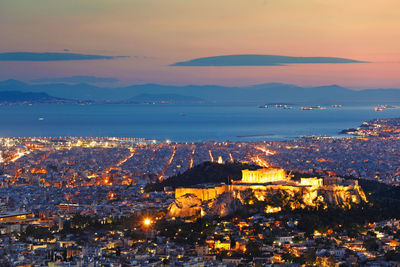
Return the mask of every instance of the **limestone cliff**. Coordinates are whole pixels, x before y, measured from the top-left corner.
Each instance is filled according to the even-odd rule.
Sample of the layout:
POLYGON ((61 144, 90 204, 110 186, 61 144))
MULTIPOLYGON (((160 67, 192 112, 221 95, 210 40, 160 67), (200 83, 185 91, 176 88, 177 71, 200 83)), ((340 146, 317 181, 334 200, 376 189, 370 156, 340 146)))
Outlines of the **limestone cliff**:
POLYGON ((189 217, 196 216, 200 215, 201 211, 201 207, 202 201, 195 195, 191 194, 187 194, 175 199, 173 203, 171 203, 168 209, 168 215, 171 217, 189 217))
POLYGON ((335 207, 350 208, 352 204, 358 204, 364 202, 368 202, 361 187, 355 184, 347 185, 330 185, 322 186, 316 185, 304 186, 296 184, 274 185, 248 185, 238 184, 236 185, 220 185, 215 188, 203 188, 201 193, 198 188, 194 189, 189 188, 181 191, 193 192, 196 194, 180 194, 169 207, 169 217, 176 217, 211 216, 218 216, 222 217, 231 215, 245 205, 251 205, 258 201, 264 202, 266 206, 275 207, 288 207, 292 209, 300 209, 308 207, 314 207, 325 208, 330 206, 335 207))
MULTIPOLYGON (((264 190, 258 188, 253 190, 254 196, 260 201, 265 201, 269 204, 280 204, 278 203, 269 203, 275 199, 275 202, 280 202, 281 205, 289 204, 293 209, 300 208, 304 208, 308 206, 314 207, 318 205, 329 206, 349 207, 353 204, 359 204, 363 202, 367 202, 364 192, 360 186, 356 185, 343 186, 341 185, 332 185, 328 186, 270 186, 264 190), (276 195, 281 196, 277 201, 276 199, 276 195)), ((237 193, 236 195, 243 201, 243 193, 237 193)))
POLYGON ((211 200, 205 201, 202 202, 196 195, 191 194, 187 194, 179 197, 169 206, 168 213, 169 217, 183 217, 216 216, 223 217, 231 215, 242 207, 242 205, 239 199, 235 198, 231 192, 227 192, 220 195, 218 197, 211 200))
POLYGON ((241 202, 239 199, 235 198, 232 192, 227 192, 222 194, 218 197, 216 199, 205 202, 202 206, 202 215, 205 216, 216 216, 223 217, 231 215, 235 213, 235 212, 243 207, 241 202))
POLYGON ((324 199, 325 202, 331 205, 336 206, 348 208, 353 204, 359 204, 363 202, 367 202, 365 194, 361 187, 357 185, 345 186, 338 186, 332 185, 334 186, 324 187, 318 189, 318 195, 321 195, 324 199))

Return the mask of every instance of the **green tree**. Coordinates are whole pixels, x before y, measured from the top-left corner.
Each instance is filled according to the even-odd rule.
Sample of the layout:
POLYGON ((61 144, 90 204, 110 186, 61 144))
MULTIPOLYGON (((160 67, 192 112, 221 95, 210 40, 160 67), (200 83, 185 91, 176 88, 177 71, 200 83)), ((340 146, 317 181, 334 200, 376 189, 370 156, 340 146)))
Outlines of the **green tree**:
POLYGON ((248 255, 250 257, 257 257, 261 255, 261 249, 258 243, 253 241, 249 241, 246 246, 246 255, 248 255))
POLYGON ((367 251, 377 251, 379 249, 379 245, 376 240, 377 239, 371 238, 369 239, 368 239, 363 242, 363 246, 365 247, 367 251))

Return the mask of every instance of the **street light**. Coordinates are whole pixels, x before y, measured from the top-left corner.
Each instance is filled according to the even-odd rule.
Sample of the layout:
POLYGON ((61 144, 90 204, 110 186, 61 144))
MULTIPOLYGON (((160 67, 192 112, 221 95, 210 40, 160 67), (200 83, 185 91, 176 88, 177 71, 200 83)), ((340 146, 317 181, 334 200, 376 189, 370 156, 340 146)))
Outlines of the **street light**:
POLYGON ((144 225, 146 226, 150 226, 151 222, 152 223, 150 218, 145 218, 144 221, 144 225))

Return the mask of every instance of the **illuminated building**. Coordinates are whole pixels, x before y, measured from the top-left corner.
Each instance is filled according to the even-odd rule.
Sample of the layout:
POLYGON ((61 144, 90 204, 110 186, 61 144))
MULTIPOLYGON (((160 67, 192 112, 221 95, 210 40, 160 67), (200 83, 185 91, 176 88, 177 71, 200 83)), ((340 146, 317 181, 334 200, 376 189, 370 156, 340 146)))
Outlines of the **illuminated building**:
POLYGON ((33 214, 31 213, 12 212, 8 212, 10 213, 4 213, 0 214, 0 225, 1 223, 18 222, 23 222, 34 219, 33 218, 33 214))
POLYGON ((284 181, 288 179, 284 170, 280 168, 261 168, 263 169, 253 170, 242 170, 242 178, 241 183, 268 183, 280 181, 284 181))
POLYGON ((214 245, 214 249, 217 250, 230 250, 231 248, 231 243, 230 241, 226 241, 220 242, 222 241, 217 240, 214 245))
POLYGON ((275 207, 268 205, 265 207, 265 213, 276 213, 280 211, 281 211, 281 207, 275 207))
POLYGON ((323 179, 315 177, 313 178, 301 178, 300 184, 306 186, 317 186, 315 187, 323 186, 323 179))

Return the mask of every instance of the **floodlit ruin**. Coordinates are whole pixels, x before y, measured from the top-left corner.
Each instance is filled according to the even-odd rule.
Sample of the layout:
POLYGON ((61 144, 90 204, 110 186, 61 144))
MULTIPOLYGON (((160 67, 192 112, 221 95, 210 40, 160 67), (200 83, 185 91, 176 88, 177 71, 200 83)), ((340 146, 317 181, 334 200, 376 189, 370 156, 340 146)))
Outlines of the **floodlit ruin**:
POLYGON ((228 184, 204 184, 182 188, 176 188, 175 193, 175 200, 169 207, 169 217, 175 217, 208 216, 225 216, 230 215, 242 207, 247 204, 252 204, 248 197, 251 195, 258 201, 265 201, 267 205, 265 211, 267 213, 278 212, 283 208, 272 201, 273 196, 287 196, 288 201, 281 205, 287 205, 292 209, 311 207, 327 208, 329 206, 336 206, 345 208, 349 208, 353 204, 358 204, 362 202, 367 202, 364 192, 356 180, 347 180, 337 177, 319 178, 315 177, 311 178, 302 178, 299 180, 292 180, 290 176, 286 174, 285 170, 278 168, 265 168, 257 170, 242 170, 242 180, 233 182, 228 184))

